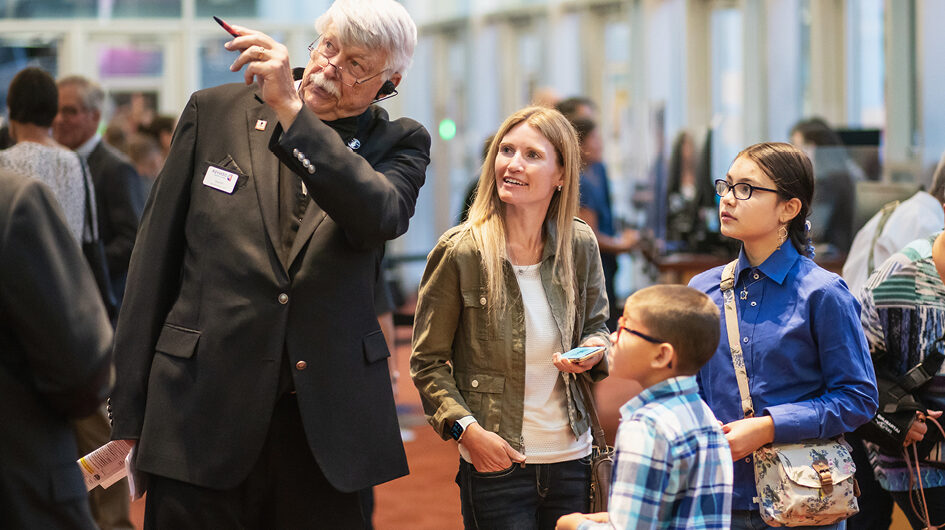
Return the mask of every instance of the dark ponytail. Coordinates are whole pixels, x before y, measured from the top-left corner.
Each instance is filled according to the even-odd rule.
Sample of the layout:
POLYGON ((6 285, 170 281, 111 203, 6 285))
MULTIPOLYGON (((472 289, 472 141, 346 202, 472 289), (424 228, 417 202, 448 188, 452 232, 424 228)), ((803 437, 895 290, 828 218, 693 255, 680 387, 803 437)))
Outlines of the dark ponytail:
POLYGON ((788 238, 800 254, 813 258, 813 245, 810 239, 807 218, 810 212, 814 189, 813 167, 806 154, 795 146, 785 143, 764 142, 753 145, 740 152, 738 157, 744 156, 756 163, 763 172, 775 183, 779 195, 784 201, 795 197, 802 203, 798 214, 788 223, 788 238))

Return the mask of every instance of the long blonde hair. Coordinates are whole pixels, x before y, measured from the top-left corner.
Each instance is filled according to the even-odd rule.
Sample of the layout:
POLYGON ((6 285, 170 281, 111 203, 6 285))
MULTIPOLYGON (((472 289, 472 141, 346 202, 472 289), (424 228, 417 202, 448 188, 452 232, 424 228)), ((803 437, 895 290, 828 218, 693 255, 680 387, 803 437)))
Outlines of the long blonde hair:
MULTIPOLYGON (((555 231, 557 238, 553 273, 555 280, 569 297, 575 294, 576 288, 572 243, 573 221, 578 212, 579 198, 580 149, 574 128, 560 112, 551 108, 532 106, 519 110, 507 118, 494 136, 481 170, 476 195, 463 228, 472 234, 481 254, 489 311, 495 318, 503 314, 508 302, 506 292, 504 269, 507 256, 507 243, 505 221, 505 205, 498 196, 495 171, 495 162, 499 146, 508 132, 521 123, 526 123, 543 135, 554 147, 558 166, 562 169, 562 189, 553 194, 545 219, 545 229, 555 231)), ((567 331, 571 333, 574 320, 575 304, 568 304, 567 331)), ((561 338, 566 342, 571 341, 569 336, 561 338)))

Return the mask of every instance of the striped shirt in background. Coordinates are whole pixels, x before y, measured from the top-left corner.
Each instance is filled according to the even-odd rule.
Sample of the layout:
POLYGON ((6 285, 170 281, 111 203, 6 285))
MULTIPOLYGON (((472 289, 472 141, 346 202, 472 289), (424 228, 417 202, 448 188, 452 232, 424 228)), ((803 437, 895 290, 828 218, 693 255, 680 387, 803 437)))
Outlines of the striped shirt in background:
MULTIPOLYGON (((914 241, 888 259, 869 279, 862 294, 861 319, 878 374, 899 376, 924 360, 939 338, 945 335, 945 285, 939 276, 932 259, 932 245, 938 234, 914 241)), ((909 489, 909 475, 903 459, 879 454, 875 446, 867 444, 876 477, 884 488, 890 491, 904 491, 909 489)), ((917 397, 931 410, 945 410, 945 364, 917 397)), ((921 471, 924 488, 945 487, 945 468, 921 465, 921 471)), ((927 459, 945 463, 943 444, 938 443, 927 459)))
POLYGON ((608 514, 611 523, 582 522, 578 530, 606 528, 630 529, 643 528, 682 528, 729 529, 733 481, 733 469, 730 449, 715 416, 699 396, 695 376, 686 376, 668 379, 644 390, 621 407, 621 420, 616 439, 616 456, 608 514))

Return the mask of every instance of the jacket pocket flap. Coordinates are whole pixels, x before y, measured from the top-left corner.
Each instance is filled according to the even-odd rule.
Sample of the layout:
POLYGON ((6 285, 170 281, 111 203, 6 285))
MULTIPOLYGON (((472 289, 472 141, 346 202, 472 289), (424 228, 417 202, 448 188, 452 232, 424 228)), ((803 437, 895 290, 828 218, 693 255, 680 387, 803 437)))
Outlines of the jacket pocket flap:
POLYGON ((486 303, 485 295, 480 289, 476 288, 477 289, 466 289, 462 290, 462 298, 465 307, 474 307, 478 308, 485 307, 486 303))
POLYGON ((170 324, 165 324, 159 337, 155 349, 155 351, 182 358, 189 358, 193 356, 201 332, 184 328, 170 324))
POLYGON ((503 393, 505 377, 500 375, 480 374, 473 374, 455 373, 454 377, 456 381, 457 388, 463 391, 469 391, 489 393, 503 393))
POLYGON ((378 330, 368 334, 363 337, 363 352, 365 360, 370 363, 384 359, 390 356, 386 341, 382 331, 378 330))
POLYGON ((799 443, 786 444, 786 447, 780 447, 777 453, 779 462, 789 479, 799 485, 811 488, 821 488, 821 477, 811 463, 816 459, 826 461, 830 474, 831 484, 838 484, 853 476, 856 470, 849 451, 839 443, 831 443, 825 444, 821 441, 815 444, 799 443))

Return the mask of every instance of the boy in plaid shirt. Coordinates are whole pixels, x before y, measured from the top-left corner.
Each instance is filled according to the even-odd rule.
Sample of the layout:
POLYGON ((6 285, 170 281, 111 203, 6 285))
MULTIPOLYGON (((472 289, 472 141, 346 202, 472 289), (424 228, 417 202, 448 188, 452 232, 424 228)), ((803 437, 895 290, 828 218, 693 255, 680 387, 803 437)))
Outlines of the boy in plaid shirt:
POLYGON ((617 330, 612 336, 614 344, 611 374, 639 382, 645 389, 621 407, 621 420, 616 439, 616 455, 608 512, 593 514, 574 513, 558 519, 557 530, 569 530, 651 528, 690 528, 729 529, 733 478, 731 453, 719 422, 699 395, 695 375, 716 350, 720 336, 719 309, 708 296, 692 288, 676 285, 657 285, 638 291, 628 299, 617 330))

